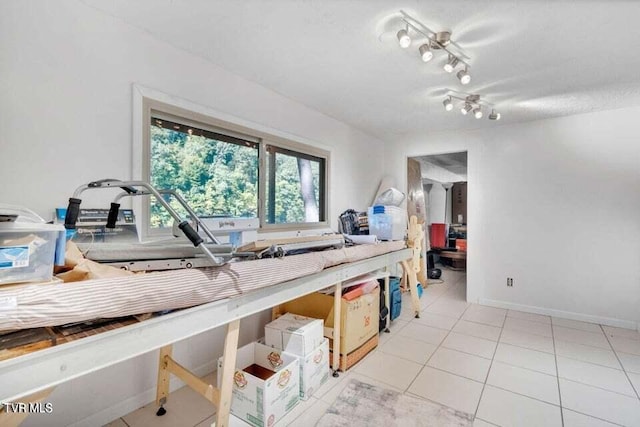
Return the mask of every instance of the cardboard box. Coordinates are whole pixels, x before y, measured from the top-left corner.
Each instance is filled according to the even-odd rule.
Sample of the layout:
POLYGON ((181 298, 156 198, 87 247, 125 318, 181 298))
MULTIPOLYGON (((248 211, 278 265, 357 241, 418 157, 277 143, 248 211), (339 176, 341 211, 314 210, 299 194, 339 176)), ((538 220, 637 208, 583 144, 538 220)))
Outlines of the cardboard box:
MULTIPOLYGON (((369 353, 375 349, 378 345, 379 339, 379 335, 377 334, 370 339, 357 349, 347 354, 341 353, 339 359, 339 370, 344 372, 352 367, 361 360, 369 353)), ((330 357, 332 361, 333 353, 330 350, 330 357)))
POLYGON ((303 357, 298 356, 300 364, 300 399, 307 400, 323 384, 328 380, 330 372, 329 361, 329 340, 325 338, 323 343, 307 355, 303 357))
MULTIPOLYGON (((341 327, 340 354, 348 354, 360 347, 378 333, 379 305, 379 294, 380 290, 377 286, 374 291, 350 301, 341 300, 341 327)), ((279 310, 314 318, 324 319, 325 331, 324 336, 333 340, 334 310, 334 296, 318 293, 314 293, 286 303, 280 306, 279 310)))
POLYGON ((324 326, 322 320, 291 313, 287 313, 265 326, 265 341, 266 345, 303 357, 307 356, 323 343, 324 339, 324 326))
MULTIPOLYGON (((299 385, 300 365, 297 357, 255 342, 238 349, 236 359, 236 370, 234 375, 233 394, 231 409, 231 413, 254 426, 259 427, 270 427, 287 414, 299 401, 299 385)), ((222 357, 218 361, 218 388, 221 384, 222 362, 222 357)))

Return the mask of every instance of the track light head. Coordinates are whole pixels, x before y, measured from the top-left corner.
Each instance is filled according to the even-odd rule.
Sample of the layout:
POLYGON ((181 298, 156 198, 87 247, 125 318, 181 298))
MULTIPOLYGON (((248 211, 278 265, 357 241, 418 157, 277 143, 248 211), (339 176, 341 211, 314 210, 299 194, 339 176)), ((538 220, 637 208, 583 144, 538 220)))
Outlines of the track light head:
POLYGON ((447 97, 443 102, 443 106, 444 105, 446 111, 450 111, 454 108, 453 103, 451 97, 447 97))
POLYGON ((397 36, 400 47, 404 48, 408 48, 410 46, 411 42, 411 38, 408 33, 408 26, 406 29, 402 29, 398 31, 397 36))
POLYGON ((431 60, 433 57, 433 53, 428 43, 424 43, 426 44, 422 44, 419 48, 419 51, 421 58, 423 62, 427 62, 431 60))
POLYGON ((451 55, 450 54, 448 62, 443 67, 445 71, 449 73, 453 72, 454 68, 458 65, 459 61, 456 57, 455 57, 451 55))
POLYGON ((480 119, 483 117, 483 113, 481 107, 479 106, 473 109, 473 111, 474 115, 476 119, 480 119))
POLYGON ((468 102, 467 101, 463 107, 462 106, 461 112, 463 115, 467 115, 473 108, 472 104, 468 102))
POLYGON ((492 111, 488 117, 491 120, 500 120, 501 116, 501 114, 492 109, 492 111))
POLYGON ((470 72, 469 74, 468 68, 464 67, 466 68, 463 70, 458 71, 457 76, 461 83, 461 84, 465 85, 470 83, 471 79, 470 72))

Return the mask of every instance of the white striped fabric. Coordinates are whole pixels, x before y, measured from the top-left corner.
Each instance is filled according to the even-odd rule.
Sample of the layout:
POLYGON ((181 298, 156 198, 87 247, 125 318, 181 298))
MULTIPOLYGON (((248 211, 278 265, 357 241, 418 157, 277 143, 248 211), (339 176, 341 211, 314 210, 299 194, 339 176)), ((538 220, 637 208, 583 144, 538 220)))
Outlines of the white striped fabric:
POLYGON ((268 259, 230 263, 220 267, 189 269, 143 274, 135 276, 58 284, 30 284, 0 288, 0 330, 10 330, 59 325, 99 318, 109 318, 188 307, 231 297, 260 288, 270 286, 319 272, 328 267, 372 257, 404 248, 404 242, 388 242, 375 245, 364 245, 341 249, 285 257, 281 259, 268 259))

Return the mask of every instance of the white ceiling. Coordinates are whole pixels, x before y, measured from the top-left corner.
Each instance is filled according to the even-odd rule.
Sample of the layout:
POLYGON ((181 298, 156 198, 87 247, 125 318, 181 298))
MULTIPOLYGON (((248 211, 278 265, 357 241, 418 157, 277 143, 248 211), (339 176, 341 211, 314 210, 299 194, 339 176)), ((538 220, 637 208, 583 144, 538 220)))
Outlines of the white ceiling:
POLYGON ((467 151, 464 152, 459 152, 435 155, 423 156, 415 158, 417 160, 422 164, 423 170, 432 165, 443 169, 453 174, 467 177, 467 151))
POLYGON ((447 0, 443 1, 319 0, 290 1, 230 0, 221 1, 201 0, 81 0, 86 4, 119 18, 175 46, 200 56, 234 73, 383 139, 391 140, 396 134, 452 129, 466 129, 495 126, 496 122, 461 115, 457 109, 445 113, 442 103, 447 88, 482 94, 502 112, 502 124, 640 104, 640 1, 529 1, 447 0), (443 72, 444 57, 440 56, 425 65, 417 56, 417 43, 405 50, 399 48, 395 35, 400 26, 397 16, 401 8, 435 30, 451 29, 453 38, 471 57, 472 83, 462 87, 454 75, 443 72))

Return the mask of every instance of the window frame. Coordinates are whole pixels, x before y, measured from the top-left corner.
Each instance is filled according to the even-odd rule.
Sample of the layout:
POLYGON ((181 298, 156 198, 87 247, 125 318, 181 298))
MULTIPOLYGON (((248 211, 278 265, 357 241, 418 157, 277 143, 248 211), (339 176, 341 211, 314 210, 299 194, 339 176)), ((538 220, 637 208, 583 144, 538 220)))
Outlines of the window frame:
POLYGON ((329 213, 329 198, 330 152, 322 149, 271 135, 269 137, 262 140, 259 148, 261 151, 259 155, 260 168, 259 179, 259 198, 261 201, 259 208, 260 229, 267 231, 279 231, 330 228, 330 223, 328 219, 329 213), (300 154, 323 159, 325 167, 324 173, 320 171, 320 178, 324 183, 324 187, 321 185, 319 189, 320 198, 319 209, 324 209, 324 213, 319 212, 319 216, 324 220, 312 223, 303 222, 271 224, 267 222, 267 203, 268 203, 266 191, 268 177, 266 176, 267 168, 267 155, 266 149, 267 145, 275 147, 282 152, 290 151, 296 154, 300 154))
MULTIPOLYGON (((258 147, 258 204, 259 232, 269 232, 326 229, 330 227, 330 201, 329 194, 331 169, 331 152, 308 143, 301 142, 285 137, 261 129, 259 125, 249 127, 218 118, 224 114, 217 114, 204 107, 185 101, 180 101, 167 95, 162 101, 150 96, 151 91, 140 87, 133 87, 138 89, 134 94, 134 133, 140 134, 140 142, 134 143, 133 166, 134 179, 150 182, 151 162, 150 156, 151 148, 150 134, 151 120, 154 112, 168 120, 197 127, 206 126, 205 130, 256 143, 258 147), (321 169, 319 216, 324 220, 312 223, 303 222, 271 224, 267 222, 267 196, 266 192, 267 182, 267 146, 272 146, 279 150, 291 151, 295 154, 307 155, 324 160, 324 175, 321 169), (173 104, 179 102, 180 106, 173 104)), ((150 203, 147 197, 131 199, 135 210, 141 214, 137 221, 141 239, 152 239, 167 235, 171 230, 150 227, 150 203)))

